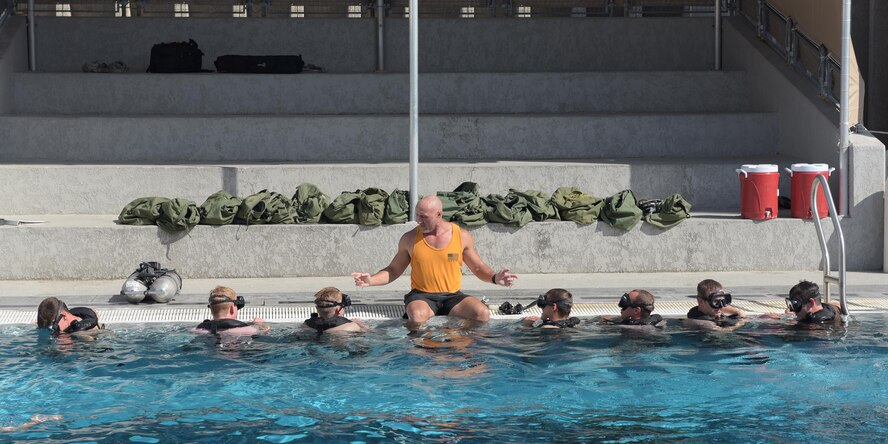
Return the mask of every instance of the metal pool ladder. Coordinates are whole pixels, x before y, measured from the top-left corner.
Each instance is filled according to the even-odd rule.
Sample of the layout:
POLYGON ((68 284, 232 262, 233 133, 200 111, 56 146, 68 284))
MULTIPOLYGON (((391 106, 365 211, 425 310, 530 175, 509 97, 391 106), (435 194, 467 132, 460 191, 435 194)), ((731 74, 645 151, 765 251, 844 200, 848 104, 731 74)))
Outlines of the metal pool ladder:
POLYGON ((832 283, 838 285, 842 315, 848 315, 846 299, 846 265, 844 236, 826 177, 822 175, 816 175, 811 188, 811 214, 814 221, 821 248, 824 274, 823 280, 825 289, 825 301, 830 302, 830 289, 832 283), (828 204, 829 214, 834 225, 839 247, 838 258, 838 276, 831 275, 830 258, 817 206, 817 192, 819 187, 822 187, 828 204))

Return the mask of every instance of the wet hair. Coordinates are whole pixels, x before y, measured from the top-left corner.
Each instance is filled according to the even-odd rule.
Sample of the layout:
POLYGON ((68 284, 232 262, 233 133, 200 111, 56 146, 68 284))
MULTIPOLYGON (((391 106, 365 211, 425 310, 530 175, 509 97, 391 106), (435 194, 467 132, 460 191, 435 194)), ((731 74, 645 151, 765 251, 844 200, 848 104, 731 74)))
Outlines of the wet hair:
POLYGON ((47 297, 38 305, 37 326, 40 328, 48 328, 53 325, 58 314, 64 311, 68 311, 66 304, 55 297, 47 297))
POLYGON ((815 283, 804 280, 801 281, 790 289, 789 294, 790 299, 796 300, 800 300, 802 304, 806 304, 808 300, 813 299, 820 303, 821 297, 819 290, 819 286, 815 283))
POLYGON ((568 301, 568 304, 556 304, 555 307, 559 315, 566 317, 570 315, 573 302, 571 293, 565 289, 559 288, 554 288, 545 293, 545 300, 548 302, 553 302, 568 301), (566 310, 562 308, 566 306, 566 310))
MULTIPOLYGON (((211 312, 214 317, 219 317, 225 315, 229 309, 229 304, 232 304, 237 298, 236 292, 231 288, 223 286, 216 286, 210 293, 210 302, 214 301, 216 295, 224 296, 231 300, 232 302, 225 302, 212 305, 209 307, 211 312)), ((221 300, 225 298, 217 298, 221 300)))
POLYGON ((722 284, 717 281, 710 279, 706 279, 697 284, 697 297, 705 299, 711 294, 719 291, 723 290, 722 284))
POLYGON ((329 303, 338 303, 342 302, 342 293, 337 287, 325 287, 316 293, 314 302, 315 302, 317 312, 319 317, 326 319, 334 317, 337 310, 342 307, 337 306, 329 307, 321 307, 318 305, 329 305, 329 303))
POLYGON ((641 317, 645 318, 649 317, 654 307, 655 300, 653 294, 645 290, 639 289, 635 289, 629 293, 636 292, 637 294, 633 302, 638 305, 643 305, 640 307, 641 313, 641 317))

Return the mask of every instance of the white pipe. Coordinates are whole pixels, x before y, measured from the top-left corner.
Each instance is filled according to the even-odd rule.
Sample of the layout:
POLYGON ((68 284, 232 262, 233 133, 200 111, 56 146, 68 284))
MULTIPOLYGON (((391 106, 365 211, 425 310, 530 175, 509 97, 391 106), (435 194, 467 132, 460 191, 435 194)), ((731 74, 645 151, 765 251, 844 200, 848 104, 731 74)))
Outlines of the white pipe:
POLYGON ((28 0, 28 11, 27 15, 28 21, 28 31, 29 53, 29 71, 37 71, 36 62, 36 52, 35 48, 36 44, 35 35, 35 13, 34 15, 35 4, 35 0, 28 0))
POLYGON ((849 150, 850 111, 849 107, 850 97, 850 73, 851 65, 850 61, 851 43, 851 0, 843 0, 842 21, 842 28, 840 94, 839 162, 840 182, 840 214, 848 216, 849 210, 849 150))
POLYGON ((714 68, 716 71, 721 70, 721 0, 715 0, 715 7, 714 11, 715 19, 715 57, 714 68))
POLYGON ((418 98, 418 18, 418 0, 409 0, 409 67, 410 89, 410 102, 409 119, 410 123, 409 160, 409 210, 410 220, 415 220, 415 210, 418 198, 418 167, 419 145, 418 98))

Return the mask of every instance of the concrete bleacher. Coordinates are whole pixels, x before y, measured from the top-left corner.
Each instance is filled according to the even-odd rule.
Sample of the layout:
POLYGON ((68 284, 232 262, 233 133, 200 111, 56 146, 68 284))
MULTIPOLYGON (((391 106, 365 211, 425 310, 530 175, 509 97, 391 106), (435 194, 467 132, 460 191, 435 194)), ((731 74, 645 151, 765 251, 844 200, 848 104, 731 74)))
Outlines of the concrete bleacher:
MULTIPOLYGON (((196 20, 190 31, 206 50, 205 67, 215 55, 246 50, 243 40, 232 39, 229 46, 214 32, 224 27, 249 35, 263 29, 287 51, 298 38, 311 38, 302 48, 308 62, 328 67, 331 72, 294 75, 180 74, 88 74, 77 72, 78 60, 120 57, 137 71, 143 68, 133 47, 149 47, 150 23, 159 31, 151 41, 184 40, 182 20, 49 19, 42 23, 40 73, 16 72, 9 75, 9 92, 0 117, 0 217, 46 220, 46 225, 0 227, 5 253, 0 260, 0 279, 107 279, 125 277, 140 261, 157 260, 189 277, 333 276, 385 267, 405 226, 199 226, 187 234, 168 234, 155 227, 118 226, 112 221, 127 202, 141 196, 187 197, 198 203, 220 188, 242 197, 267 188, 290 196, 300 182, 313 182, 330 195, 371 186, 407 189, 407 83, 399 37, 405 21, 391 20, 392 46, 387 56, 392 73, 374 73, 363 57, 348 66, 341 53, 323 59, 323 41, 332 31, 313 21, 286 40, 287 21, 196 20), (123 44, 112 38, 128 30, 136 37, 123 44)), ((816 270, 821 256, 812 222, 785 218, 763 223, 739 219, 739 188, 735 169, 744 163, 836 162, 821 142, 808 158, 793 147, 794 135, 786 135, 786 111, 763 105, 750 91, 758 81, 742 65, 718 72, 706 70, 712 59, 710 22, 696 19, 611 19, 551 20, 522 24, 511 21, 428 21, 426 65, 421 63, 420 194, 452 189, 464 181, 478 182, 484 193, 504 193, 510 188, 552 191, 559 186, 574 186, 603 197, 631 187, 639 198, 663 198, 677 191, 694 204, 695 217, 668 231, 641 224, 625 234, 602 223, 587 226, 556 222, 534 223, 520 229, 493 224, 472 230, 484 259, 493 266, 510 266, 515 272, 556 273, 734 270, 816 270), (527 52, 507 70, 510 58, 476 46, 508 41, 527 52), (459 44, 474 40, 463 65, 457 65, 459 44), (548 35, 548 45, 529 41, 527 32, 548 35), (467 36, 444 32, 465 24, 467 36), (545 63, 527 64, 534 56, 545 63)), ((853 159, 861 174, 854 182, 856 217, 845 218, 846 240, 857 249, 848 266, 862 271, 881 267, 881 225, 877 243, 866 233, 881 217, 873 171, 884 170, 884 151, 862 149, 853 159)), ((332 20, 330 28, 350 35, 359 49, 376 44, 360 32, 375 31, 366 20, 332 20)), ((728 28, 741 44, 743 29, 728 28)))

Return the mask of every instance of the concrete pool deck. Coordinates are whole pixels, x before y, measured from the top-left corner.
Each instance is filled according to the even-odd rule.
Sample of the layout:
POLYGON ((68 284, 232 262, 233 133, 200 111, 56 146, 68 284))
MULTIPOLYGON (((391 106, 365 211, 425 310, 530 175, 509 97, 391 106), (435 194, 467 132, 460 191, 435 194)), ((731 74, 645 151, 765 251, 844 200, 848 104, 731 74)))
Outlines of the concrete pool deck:
MULTIPOLYGON (((36 307, 45 296, 57 296, 71 306, 89 306, 97 309, 106 323, 145 322, 186 322, 199 321, 208 315, 205 305, 208 292, 216 285, 230 286, 245 297, 248 305, 241 312, 242 320, 258 316, 270 322, 290 322, 307 317, 313 310, 312 295, 324 286, 335 286, 350 294, 356 305, 349 309, 349 316, 368 319, 398 318, 403 311, 403 296, 408 290, 410 277, 406 276, 387 286, 357 289, 349 276, 331 277, 243 279, 185 279, 181 293, 169 304, 128 304, 117 294, 124 280, 104 281, 0 281, 0 324, 34 322, 36 307)), ((707 278, 718 279, 734 296, 734 304, 752 313, 781 312, 784 305, 783 298, 791 286, 803 279, 821 283, 823 272, 774 272, 621 273, 615 274, 540 274, 520 275, 513 288, 494 287, 470 276, 465 276, 464 289, 467 293, 485 296, 495 318, 500 316, 495 308, 505 301, 527 304, 549 288, 562 287, 572 291, 576 302, 574 314, 584 316, 617 313, 616 301, 623 292, 636 288, 648 289, 658 298, 655 312, 667 316, 681 316, 695 304, 693 296, 697 282, 707 278)), ((888 273, 848 272, 847 297, 851 313, 888 311, 888 273)), ((838 299, 838 290, 833 287, 833 298, 838 299)), ((535 307, 527 314, 539 313, 535 307)))

